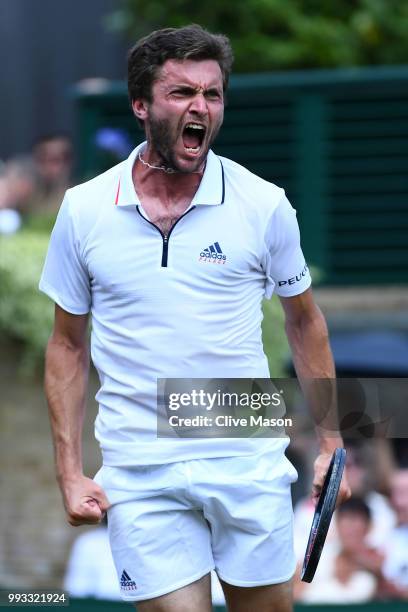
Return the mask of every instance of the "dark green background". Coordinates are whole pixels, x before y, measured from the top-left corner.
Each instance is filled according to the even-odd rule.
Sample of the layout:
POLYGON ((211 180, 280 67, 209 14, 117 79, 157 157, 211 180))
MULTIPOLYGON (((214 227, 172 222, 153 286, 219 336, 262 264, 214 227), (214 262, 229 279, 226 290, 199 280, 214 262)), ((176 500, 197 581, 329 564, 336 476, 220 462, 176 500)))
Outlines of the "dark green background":
MULTIPOLYGON (((214 147, 218 154, 234 159, 262 177, 283 187, 298 212, 304 249, 308 262, 319 269, 322 283, 330 285, 355 284, 399 284, 408 282, 408 67, 391 67, 242 75, 233 78, 230 87, 224 125, 214 147)), ((95 132, 102 127, 120 127, 128 132, 135 145, 144 138, 129 108, 125 86, 120 84, 109 84, 103 92, 92 95, 81 89, 76 90, 79 115, 80 152, 80 174, 87 179, 117 162, 102 152, 95 145, 95 132)))

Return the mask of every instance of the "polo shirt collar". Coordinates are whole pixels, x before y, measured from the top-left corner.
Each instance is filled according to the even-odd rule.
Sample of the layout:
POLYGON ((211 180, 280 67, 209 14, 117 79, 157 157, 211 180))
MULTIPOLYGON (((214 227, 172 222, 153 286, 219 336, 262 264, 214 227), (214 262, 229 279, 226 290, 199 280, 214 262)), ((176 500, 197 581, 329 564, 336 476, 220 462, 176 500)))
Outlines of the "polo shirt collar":
MULTIPOLYGON (((225 183, 224 170, 220 159, 210 150, 207 156, 206 165, 203 176, 197 191, 194 196, 192 201, 191 206, 204 205, 219 205, 224 203, 225 191, 225 183)), ((133 183, 132 172, 135 161, 139 153, 145 147, 147 143, 143 142, 134 149, 126 160, 122 163, 115 195, 115 205, 120 206, 140 206, 141 204, 134 187, 133 183)))

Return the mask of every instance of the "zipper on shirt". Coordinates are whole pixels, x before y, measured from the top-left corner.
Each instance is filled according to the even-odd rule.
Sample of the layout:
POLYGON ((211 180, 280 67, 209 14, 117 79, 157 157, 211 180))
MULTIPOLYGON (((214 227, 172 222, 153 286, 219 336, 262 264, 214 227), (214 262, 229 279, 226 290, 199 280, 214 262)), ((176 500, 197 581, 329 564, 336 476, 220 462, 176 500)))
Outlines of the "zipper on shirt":
POLYGON ((163 240, 163 244, 162 257, 161 266, 163 267, 167 267, 168 257, 168 236, 170 235, 164 234, 162 236, 163 240))
POLYGON ((191 211, 196 207, 194 205, 184 213, 179 218, 174 224, 170 230, 168 234, 164 234, 159 227, 146 218, 140 211, 139 207, 136 208, 141 217, 158 231, 162 237, 162 243, 163 241, 162 250, 162 254, 161 267, 168 267, 168 251, 170 235, 179 221, 191 211))

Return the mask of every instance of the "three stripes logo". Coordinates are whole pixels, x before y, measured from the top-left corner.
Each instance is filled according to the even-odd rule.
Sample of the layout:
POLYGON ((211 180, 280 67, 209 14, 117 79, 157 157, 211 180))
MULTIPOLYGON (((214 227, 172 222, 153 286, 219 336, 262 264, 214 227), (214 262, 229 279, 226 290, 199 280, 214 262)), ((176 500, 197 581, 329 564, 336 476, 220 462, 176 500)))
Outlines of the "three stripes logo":
POLYGON ((137 588, 135 581, 134 582, 124 568, 121 577, 120 582, 121 590, 129 591, 130 590, 136 590, 137 588))
POLYGON ((199 257, 199 261, 206 263, 212 263, 225 264, 227 259, 222 250, 218 242, 215 242, 201 252, 199 257))

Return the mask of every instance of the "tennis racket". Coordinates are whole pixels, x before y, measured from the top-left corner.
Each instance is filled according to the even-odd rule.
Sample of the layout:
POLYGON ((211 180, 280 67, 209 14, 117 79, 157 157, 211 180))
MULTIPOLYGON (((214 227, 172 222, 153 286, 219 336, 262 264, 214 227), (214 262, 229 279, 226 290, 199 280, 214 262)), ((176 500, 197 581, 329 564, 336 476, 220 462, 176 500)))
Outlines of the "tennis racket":
POLYGON ((319 561, 335 507, 344 469, 346 458, 346 452, 344 448, 337 448, 333 454, 328 471, 325 478, 314 515, 309 537, 302 569, 301 580, 310 583, 313 579, 319 561))

